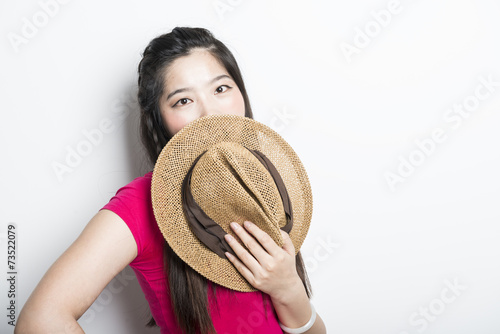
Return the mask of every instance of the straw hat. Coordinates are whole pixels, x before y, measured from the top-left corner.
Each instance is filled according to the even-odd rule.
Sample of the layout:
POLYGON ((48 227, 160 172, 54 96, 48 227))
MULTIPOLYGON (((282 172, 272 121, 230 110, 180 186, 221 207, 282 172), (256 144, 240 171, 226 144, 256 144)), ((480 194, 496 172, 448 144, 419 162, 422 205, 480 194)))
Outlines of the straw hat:
POLYGON ((174 252, 193 269, 209 280, 230 289, 241 291, 256 291, 224 255, 224 251, 233 252, 222 237, 228 232, 242 244, 229 225, 232 221, 241 224, 246 220, 250 220, 271 236, 280 247, 284 245, 279 229, 288 231, 297 254, 306 236, 312 216, 312 192, 306 172, 298 156, 284 139, 268 126, 249 118, 232 115, 210 115, 198 119, 185 126, 164 147, 155 165, 152 180, 152 202, 155 218, 165 239, 174 252))

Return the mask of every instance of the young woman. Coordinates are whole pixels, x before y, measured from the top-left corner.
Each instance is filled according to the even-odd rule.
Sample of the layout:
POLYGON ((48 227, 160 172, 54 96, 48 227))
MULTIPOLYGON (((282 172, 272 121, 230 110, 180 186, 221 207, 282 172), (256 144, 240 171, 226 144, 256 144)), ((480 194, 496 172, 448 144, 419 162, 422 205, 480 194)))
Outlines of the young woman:
MULTIPOLYGON (((77 239, 48 270, 23 307, 14 333, 83 333, 77 321, 92 304, 113 277, 129 265, 134 269, 154 316, 147 325, 159 325, 164 333, 282 333, 279 323, 288 328, 297 329, 307 323, 313 324, 306 330, 293 330, 289 332, 327 333, 320 316, 312 317, 314 311, 309 301, 310 289, 300 253, 296 256, 290 241, 282 248, 277 246, 272 256, 266 253, 265 260, 253 263, 246 262, 246 250, 234 240, 229 243, 239 258, 233 256, 231 261, 242 275, 260 292, 237 292, 213 285, 182 262, 166 243, 156 225, 151 206, 151 171, 122 188, 91 220, 77 239)), ((252 111, 239 68, 231 52, 207 30, 199 28, 175 28, 172 32, 155 38, 146 48, 139 66, 138 97, 141 110, 141 137, 153 165, 166 143, 184 126, 201 117, 213 114, 232 114, 252 118, 252 111)), ((247 244, 256 242, 266 234, 254 225, 250 228, 239 228, 234 232, 247 244)))

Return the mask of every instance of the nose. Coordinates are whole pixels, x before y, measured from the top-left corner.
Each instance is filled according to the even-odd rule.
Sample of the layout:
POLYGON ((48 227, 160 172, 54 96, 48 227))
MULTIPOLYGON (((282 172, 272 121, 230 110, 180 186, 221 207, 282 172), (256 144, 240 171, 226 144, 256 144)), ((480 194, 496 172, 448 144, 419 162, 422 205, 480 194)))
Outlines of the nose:
POLYGON ((201 117, 209 115, 220 114, 222 113, 220 109, 218 108, 217 107, 215 103, 211 103, 208 101, 204 101, 200 103, 200 113, 201 117))

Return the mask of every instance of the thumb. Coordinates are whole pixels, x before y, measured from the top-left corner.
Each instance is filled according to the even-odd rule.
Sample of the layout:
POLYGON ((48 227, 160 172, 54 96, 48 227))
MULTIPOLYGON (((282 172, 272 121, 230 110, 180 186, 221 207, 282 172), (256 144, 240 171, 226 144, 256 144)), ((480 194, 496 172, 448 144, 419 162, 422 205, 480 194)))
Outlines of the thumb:
POLYGON ((291 239, 288 233, 282 230, 280 230, 284 243, 284 244, 282 248, 289 254, 293 256, 295 256, 295 248, 291 239))

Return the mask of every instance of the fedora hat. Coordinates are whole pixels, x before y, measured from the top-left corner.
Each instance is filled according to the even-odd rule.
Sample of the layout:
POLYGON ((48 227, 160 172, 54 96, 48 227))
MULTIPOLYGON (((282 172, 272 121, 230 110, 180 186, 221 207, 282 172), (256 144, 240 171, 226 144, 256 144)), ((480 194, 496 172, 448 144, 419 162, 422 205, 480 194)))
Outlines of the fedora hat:
POLYGON ((233 290, 246 292, 255 290, 224 255, 224 251, 233 252, 224 239, 224 234, 230 234, 242 243, 230 227, 231 222, 242 224, 246 220, 251 221, 268 234, 280 246, 284 246, 280 230, 288 232, 297 254, 306 236, 312 218, 312 192, 307 174, 298 156, 287 142, 276 132, 267 126, 250 118, 232 115, 208 115, 200 118, 188 124, 172 137, 162 150, 156 162, 153 172, 151 189, 153 210, 159 228, 169 246, 185 263, 210 281, 233 290))

